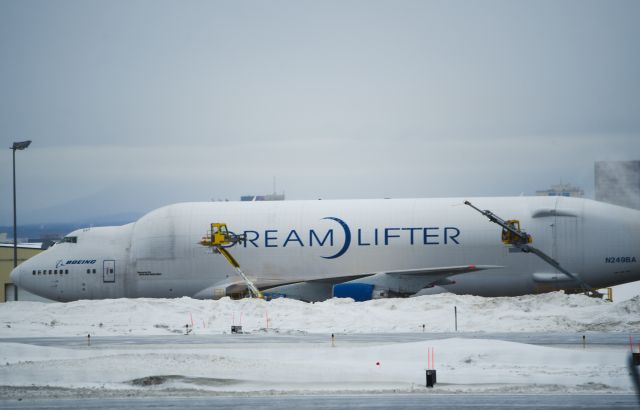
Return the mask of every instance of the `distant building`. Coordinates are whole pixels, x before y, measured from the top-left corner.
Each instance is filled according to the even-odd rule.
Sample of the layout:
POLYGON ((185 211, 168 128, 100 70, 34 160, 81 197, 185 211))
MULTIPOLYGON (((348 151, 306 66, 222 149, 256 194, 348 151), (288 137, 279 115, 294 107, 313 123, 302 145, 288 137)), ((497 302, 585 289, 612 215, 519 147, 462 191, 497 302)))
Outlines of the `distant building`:
POLYGON ((540 190, 536 191, 536 196, 554 196, 577 197, 584 197, 584 192, 581 188, 573 186, 570 184, 562 184, 552 185, 550 189, 544 190, 540 190))
POLYGON ((241 196, 241 201, 281 201, 285 200, 285 196, 284 194, 280 194, 272 193, 274 194, 258 195, 247 195, 241 196))
MULTIPOLYGON (((21 300, 44 300, 18 288, 11 282, 10 273, 13 268, 13 244, 0 244, 0 303, 8 301, 21 300)), ((42 245, 33 243, 27 244, 21 243, 17 245, 17 263, 19 264, 42 251, 42 245)))
POLYGON ((636 209, 640 209, 640 160, 632 161, 599 161, 595 163, 595 200, 636 209))

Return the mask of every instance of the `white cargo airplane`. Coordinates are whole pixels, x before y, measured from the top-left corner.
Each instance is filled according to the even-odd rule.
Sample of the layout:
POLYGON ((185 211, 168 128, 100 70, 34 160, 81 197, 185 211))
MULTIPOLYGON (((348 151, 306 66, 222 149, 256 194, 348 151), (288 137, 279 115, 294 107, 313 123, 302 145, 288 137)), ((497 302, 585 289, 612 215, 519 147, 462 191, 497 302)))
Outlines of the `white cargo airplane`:
POLYGON ((317 200, 313 201, 181 203, 154 210, 133 223, 116 227, 87 228, 72 232, 56 245, 24 262, 10 274, 17 287, 47 298, 60 301, 109 298, 172 297, 216 298, 246 292, 246 285, 222 256, 199 244, 212 222, 225 222, 232 231, 246 235, 246 240, 228 248, 253 283, 265 293, 310 301, 322 300, 336 296, 363 300, 438 291, 487 296, 512 296, 558 290, 580 290, 582 285, 598 288, 640 280, 640 211, 583 199, 559 197, 470 198, 473 204, 508 219, 516 219, 533 239, 532 245, 554 259, 563 269, 558 269, 536 255, 501 242, 501 228, 464 203, 466 199, 317 200))

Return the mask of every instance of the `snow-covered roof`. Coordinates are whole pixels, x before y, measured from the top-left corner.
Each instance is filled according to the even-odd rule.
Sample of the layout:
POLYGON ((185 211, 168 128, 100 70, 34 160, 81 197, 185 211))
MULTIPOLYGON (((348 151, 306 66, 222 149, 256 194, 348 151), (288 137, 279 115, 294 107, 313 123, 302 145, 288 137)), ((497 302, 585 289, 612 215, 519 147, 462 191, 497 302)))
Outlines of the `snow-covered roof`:
MULTIPOLYGON (((18 248, 27 249, 42 249, 42 243, 38 242, 36 243, 18 243, 17 246, 18 248)), ((0 243, 0 247, 8 248, 12 248, 14 247, 13 243, 0 243)))

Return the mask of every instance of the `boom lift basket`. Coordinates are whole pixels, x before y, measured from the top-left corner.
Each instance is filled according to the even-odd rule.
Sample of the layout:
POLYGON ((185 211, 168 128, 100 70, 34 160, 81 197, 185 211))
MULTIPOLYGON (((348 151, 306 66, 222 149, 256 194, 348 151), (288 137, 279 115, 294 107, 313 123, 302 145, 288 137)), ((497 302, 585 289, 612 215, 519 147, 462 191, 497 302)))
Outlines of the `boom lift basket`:
MULTIPOLYGON (((506 245, 513 245, 522 243, 522 235, 518 235, 513 231, 521 232, 519 220, 507 220, 506 223, 512 230, 503 227, 501 237, 502 242, 506 245)), ((527 239, 527 243, 532 243, 532 238, 530 235, 526 235, 527 239)))
POLYGON ((225 223, 210 223, 210 230, 207 235, 203 237, 200 243, 201 245, 211 247, 215 247, 234 244, 237 243, 242 243, 244 240, 244 235, 237 235, 229 231, 225 223))

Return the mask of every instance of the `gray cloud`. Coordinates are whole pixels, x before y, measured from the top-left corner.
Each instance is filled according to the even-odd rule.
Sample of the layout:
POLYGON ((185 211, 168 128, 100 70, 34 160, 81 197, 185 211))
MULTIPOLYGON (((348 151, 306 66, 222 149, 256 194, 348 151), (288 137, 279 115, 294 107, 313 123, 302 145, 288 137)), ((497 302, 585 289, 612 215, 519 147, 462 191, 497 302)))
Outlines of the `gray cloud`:
MULTIPOLYGON (((32 147, 18 154, 19 198, 25 222, 67 218, 81 212, 92 213, 143 211, 171 201, 237 198, 242 194, 268 192, 274 174, 289 198, 348 197, 504 195, 530 193, 563 179, 593 193, 593 161, 636 159, 640 150, 640 26, 636 24, 640 3, 632 1, 440 2, 431 1, 269 2, 203 2, 141 1, 125 3, 70 1, 49 2, 7 1, 0 3, 0 120, 3 141, 34 139, 32 147), (83 202, 92 206, 66 215, 59 209, 80 207, 83 202)), ((0 187, 3 198, 10 198, 10 179, 3 178, 0 187)), ((10 222, 10 203, 7 199, 0 221, 10 222)), ((10 173, 10 150, 4 152, 5 173, 10 173)))

